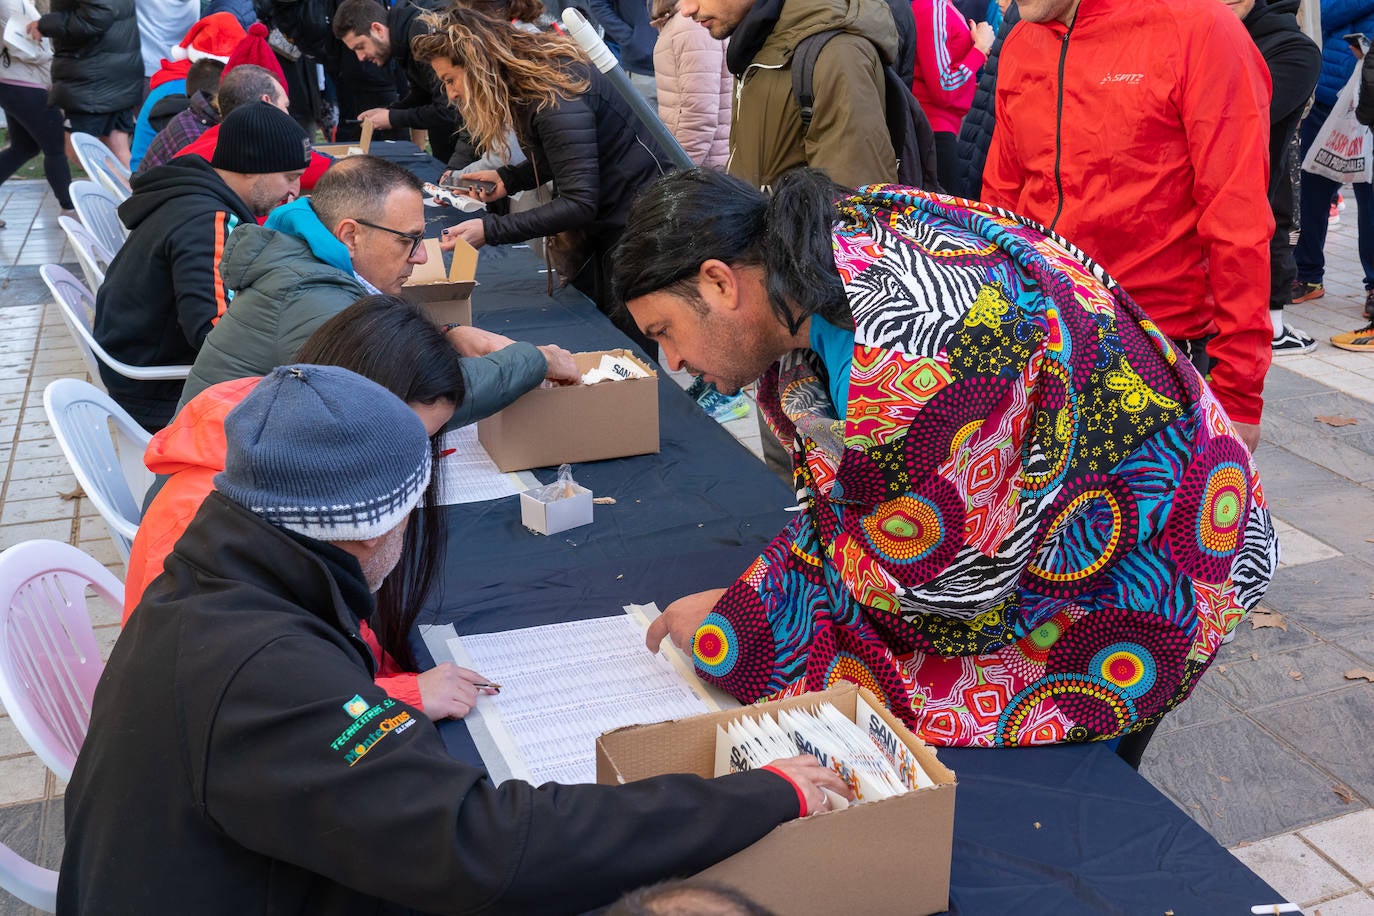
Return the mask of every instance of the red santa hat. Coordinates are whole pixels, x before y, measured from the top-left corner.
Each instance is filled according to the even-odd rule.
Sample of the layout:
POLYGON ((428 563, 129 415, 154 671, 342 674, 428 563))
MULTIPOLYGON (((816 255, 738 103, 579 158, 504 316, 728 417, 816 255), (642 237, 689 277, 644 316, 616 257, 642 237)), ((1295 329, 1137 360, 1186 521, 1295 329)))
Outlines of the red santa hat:
POLYGON ((246 34, 236 18, 231 13, 221 12, 200 19, 192 26, 180 43, 171 48, 171 59, 176 60, 188 60, 195 61, 208 58, 226 62, 236 47, 246 34))
POLYGON ((268 30, 262 23, 254 23, 249 29, 247 34, 234 49, 225 65, 224 76, 239 65, 250 64, 265 68, 275 76, 284 88, 286 84, 286 78, 275 53, 267 42, 268 30))

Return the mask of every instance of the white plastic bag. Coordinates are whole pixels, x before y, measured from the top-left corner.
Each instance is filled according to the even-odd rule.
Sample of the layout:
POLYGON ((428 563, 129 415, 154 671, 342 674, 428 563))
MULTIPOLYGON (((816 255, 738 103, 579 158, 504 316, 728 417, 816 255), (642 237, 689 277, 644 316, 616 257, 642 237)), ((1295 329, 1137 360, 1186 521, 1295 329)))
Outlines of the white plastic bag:
POLYGON ((1354 114, 1358 100, 1361 68, 1357 66, 1350 79, 1338 95, 1335 107, 1322 125, 1302 164, 1303 170, 1343 183, 1370 182, 1374 175, 1374 163, 1371 159, 1371 145, 1374 141, 1369 128, 1359 123, 1354 114))

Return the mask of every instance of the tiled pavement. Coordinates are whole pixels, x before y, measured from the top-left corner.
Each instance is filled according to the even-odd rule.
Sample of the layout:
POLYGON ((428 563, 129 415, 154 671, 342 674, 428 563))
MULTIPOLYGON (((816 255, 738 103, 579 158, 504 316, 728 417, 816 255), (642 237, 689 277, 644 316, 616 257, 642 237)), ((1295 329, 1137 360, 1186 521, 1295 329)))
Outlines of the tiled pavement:
MULTIPOLYGON (((1270 504, 1280 524, 1285 561, 1263 604, 1282 618, 1279 626, 1242 628, 1205 677, 1193 698, 1163 722, 1141 765, 1143 774, 1286 897, 1323 916, 1374 916, 1374 684, 1351 673, 1374 670, 1374 355, 1340 352, 1325 343, 1330 334, 1358 327, 1363 295, 1351 214, 1330 233, 1326 298, 1290 308, 1290 320, 1322 341, 1317 353, 1277 361, 1267 383, 1264 443, 1257 455, 1270 504), (1354 418, 1353 425, 1334 427, 1315 420, 1317 416, 1354 418)), ((79 356, 36 274, 39 264, 74 260, 56 223, 57 206, 41 182, 9 181, 0 192, 0 299, 0 548, 37 536, 74 542, 122 575, 123 568, 101 521, 84 499, 65 499, 75 484, 45 422, 41 389, 54 378, 83 374, 79 356)), ((61 786, 29 752, 8 719, 0 715, 0 840, 54 868, 61 856, 61 786)), ((753 416, 732 422, 728 428, 758 454, 757 425, 753 416)), ((96 621, 106 651, 118 633, 113 611, 96 621)), ((32 912, 0 891, 0 915, 32 912)))

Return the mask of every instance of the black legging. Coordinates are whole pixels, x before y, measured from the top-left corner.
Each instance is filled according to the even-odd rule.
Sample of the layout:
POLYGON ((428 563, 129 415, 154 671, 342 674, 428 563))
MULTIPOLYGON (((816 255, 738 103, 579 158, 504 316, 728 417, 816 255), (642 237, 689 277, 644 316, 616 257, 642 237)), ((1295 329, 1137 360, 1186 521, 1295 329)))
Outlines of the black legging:
POLYGON ((0 182, 7 180, 25 164, 42 152, 45 176, 62 209, 69 210, 73 207, 69 192, 71 174, 64 147, 63 117, 59 109, 47 105, 47 90, 35 87, 0 83, 0 107, 5 111, 9 132, 9 145, 0 152, 0 182))

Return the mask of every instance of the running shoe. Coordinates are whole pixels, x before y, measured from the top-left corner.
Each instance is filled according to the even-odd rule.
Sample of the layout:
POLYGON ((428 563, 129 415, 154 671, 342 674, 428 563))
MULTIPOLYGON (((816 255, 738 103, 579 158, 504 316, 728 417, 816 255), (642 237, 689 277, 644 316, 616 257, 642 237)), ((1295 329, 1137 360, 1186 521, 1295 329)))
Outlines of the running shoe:
POLYGON ((1324 296, 1324 287, 1322 283, 1307 283, 1298 281, 1294 283, 1291 291, 1290 302, 1294 304, 1318 299, 1324 296))
POLYGON ((1362 352, 1374 352, 1374 320, 1365 327, 1354 331, 1336 335, 1330 338, 1332 345, 1343 350, 1362 352))

